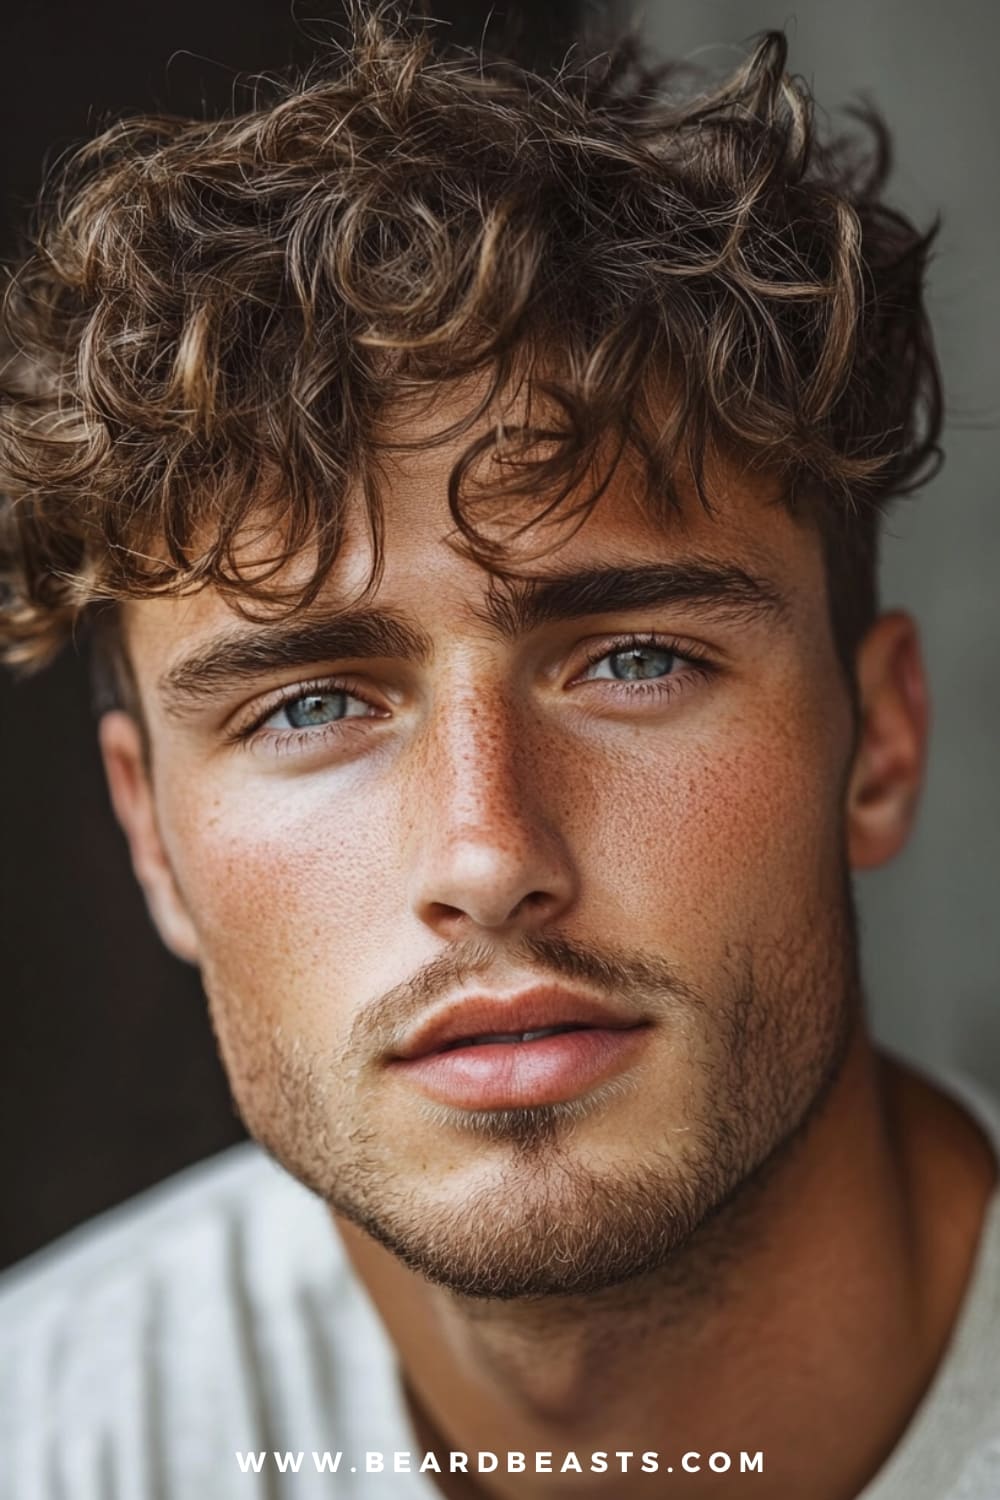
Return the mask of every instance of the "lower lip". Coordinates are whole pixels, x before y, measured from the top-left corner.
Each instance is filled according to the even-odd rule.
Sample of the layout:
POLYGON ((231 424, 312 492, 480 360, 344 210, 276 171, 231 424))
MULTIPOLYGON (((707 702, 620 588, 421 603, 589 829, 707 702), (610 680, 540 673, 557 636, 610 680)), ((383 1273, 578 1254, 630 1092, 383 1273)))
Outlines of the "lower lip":
POLYGON ((573 1098, 619 1072, 631 1062, 647 1041, 650 1027, 646 1024, 620 1029, 591 1028, 560 1033, 533 1041, 474 1045, 429 1054, 416 1058, 395 1060, 390 1066, 436 1101, 459 1107, 485 1109, 555 1103, 573 1098))

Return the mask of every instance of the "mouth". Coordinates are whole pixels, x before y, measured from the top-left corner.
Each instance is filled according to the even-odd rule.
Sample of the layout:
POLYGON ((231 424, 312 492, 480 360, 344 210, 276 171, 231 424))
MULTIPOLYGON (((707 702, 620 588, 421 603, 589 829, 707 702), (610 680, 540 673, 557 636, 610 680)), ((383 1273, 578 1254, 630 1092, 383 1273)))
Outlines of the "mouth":
POLYGON ((572 1100, 634 1064, 653 1030, 647 1019, 606 1005, 587 996, 548 986, 506 1000, 474 996, 448 1008, 417 1029, 387 1062, 391 1074, 438 1102, 469 1109, 496 1109, 537 1105, 572 1100))
POLYGON ((449 1052, 464 1047, 516 1044, 534 1042, 552 1036, 578 1030, 593 1029, 584 1023, 567 1023, 567 1024, 517 1033, 490 1033, 462 1038, 447 1043, 436 1051, 440 1053, 449 1052))

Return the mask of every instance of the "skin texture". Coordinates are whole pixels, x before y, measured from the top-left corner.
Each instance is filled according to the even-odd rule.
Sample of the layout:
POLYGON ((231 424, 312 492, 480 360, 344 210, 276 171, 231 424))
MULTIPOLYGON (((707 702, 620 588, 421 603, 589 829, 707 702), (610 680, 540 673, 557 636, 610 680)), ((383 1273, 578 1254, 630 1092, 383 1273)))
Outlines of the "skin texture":
MULTIPOLYGON (((400 1351, 415 1422, 427 1447, 768 1450, 762 1495, 852 1495, 892 1447, 935 1367, 964 1286, 995 1164, 973 1124, 937 1091, 874 1052, 864 1024, 850 876, 895 856, 911 829, 925 756, 927 705, 916 625, 899 610, 881 616, 858 652, 863 718, 856 725, 833 645, 819 535, 776 505, 773 480, 718 465, 712 518, 691 501, 668 531, 645 516, 625 468, 576 534, 529 529, 521 543, 524 572, 694 558, 724 561, 766 578, 784 602, 781 614, 756 617, 676 603, 550 622, 508 641, 482 623, 490 576, 447 546, 446 478, 458 451, 449 445, 397 458, 386 471, 386 566, 373 601, 409 618, 429 642, 428 658, 310 659, 214 686, 202 700, 169 704, 163 677, 218 636, 251 630, 215 592, 127 604, 126 639, 150 746, 148 767, 133 716, 106 715, 100 734, 113 800, 164 941, 201 968, 223 1059, 247 1128, 294 1174, 321 1194, 400 1351), (650 1024, 646 1046, 610 1084, 549 1106, 476 1113, 433 1103, 388 1064, 403 1035, 445 999, 477 990, 507 996, 544 978, 584 989, 650 1024), (356 694, 339 725, 290 730, 277 698, 330 674, 356 694), (609 663, 626 633, 655 634, 668 694, 615 679, 609 663), (270 714, 254 739, 231 738, 270 714)), ((369 574, 369 541, 359 513, 313 615, 326 618, 358 596, 369 574)), ((483 1493, 562 1493, 558 1478, 498 1475, 481 1481, 483 1493)), ((686 1491, 727 1494, 746 1480, 686 1475, 686 1491)), ((649 1476, 613 1477, 602 1493, 657 1493, 649 1476)), ((458 1479, 447 1494, 481 1492, 458 1479)))

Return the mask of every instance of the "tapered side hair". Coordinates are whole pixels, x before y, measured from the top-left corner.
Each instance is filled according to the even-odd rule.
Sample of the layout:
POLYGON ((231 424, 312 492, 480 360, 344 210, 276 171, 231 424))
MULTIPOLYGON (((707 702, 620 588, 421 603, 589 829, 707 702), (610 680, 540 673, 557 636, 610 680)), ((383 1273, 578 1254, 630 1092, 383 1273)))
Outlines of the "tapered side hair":
POLYGON ((877 534, 886 502, 924 481, 938 460, 942 397, 922 293, 931 237, 885 202, 889 135, 875 114, 857 115, 844 139, 819 138, 807 87, 787 73, 785 36, 768 32, 721 84, 648 59, 635 37, 547 76, 448 45, 439 28, 354 5, 350 33, 302 77, 260 86, 247 111, 221 119, 127 118, 65 160, 42 193, 30 250, 10 272, 3 312, 6 357, 0 427, 0 652, 25 669, 45 662, 97 604, 216 585, 245 613, 308 607, 340 551, 352 496, 363 501, 378 583, 385 549, 379 459, 394 446, 394 414, 471 375, 482 399, 436 441, 471 433, 448 483, 456 548, 502 574, 509 540, 492 521, 516 494, 532 502, 522 524, 587 516, 624 454, 637 463, 650 513, 668 522, 683 475, 709 510, 711 455, 778 476, 781 504, 815 518, 823 534, 836 639, 845 664, 876 609, 877 534), (281 537, 270 558, 246 567, 240 545, 250 532, 281 537), (284 564, 305 554, 315 566, 290 590, 284 564), (528 398, 516 423, 495 416, 515 390, 528 398))

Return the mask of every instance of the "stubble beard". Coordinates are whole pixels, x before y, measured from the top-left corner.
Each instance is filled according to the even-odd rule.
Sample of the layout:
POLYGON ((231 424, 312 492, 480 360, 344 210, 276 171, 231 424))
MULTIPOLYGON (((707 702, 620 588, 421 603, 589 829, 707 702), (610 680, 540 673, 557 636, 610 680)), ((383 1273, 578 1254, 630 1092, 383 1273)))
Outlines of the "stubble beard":
MULTIPOLYGON (((418 1274, 464 1298, 510 1300, 592 1294, 655 1277, 691 1292, 712 1280, 743 1244, 755 1206, 763 1201, 768 1183, 809 1131, 840 1075, 862 1014, 857 922, 849 874, 844 870, 840 910, 812 940, 745 951, 727 967, 724 992, 707 996, 687 986, 679 1009, 676 992, 664 1001, 690 1035, 712 1040, 694 1059, 697 1105, 686 1119, 665 1122, 661 1145, 644 1140, 633 1156, 601 1171, 588 1164, 574 1142, 577 1128, 617 1105, 635 1086, 628 1078, 613 1080, 575 1101, 514 1109, 466 1111, 416 1102, 428 1130, 462 1132, 470 1150, 490 1153, 486 1184, 456 1202, 437 1191, 432 1167, 415 1176, 405 1174, 359 1089, 347 1118, 337 1074, 275 1041, 267 1068, 254 1067, 255 1084, 241 1087, 237 1053, 211 1007, 238 1108, 252 1135, 293 1175, 418 1274), (265 1075, 276 1081, 264 1094, 259 1080, 265 1075)), ((538 938, 525 943, 556 973, 570 949, 560 941, 538 938)), ((588 964, 585 954, 571 953, 577 973, 588 964)))

